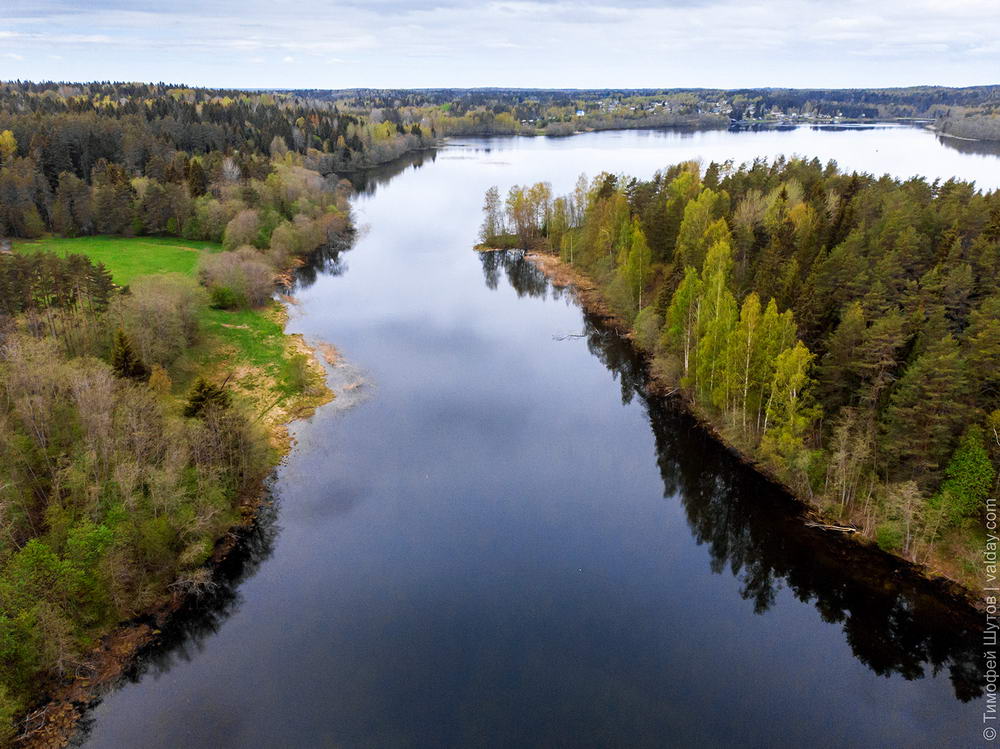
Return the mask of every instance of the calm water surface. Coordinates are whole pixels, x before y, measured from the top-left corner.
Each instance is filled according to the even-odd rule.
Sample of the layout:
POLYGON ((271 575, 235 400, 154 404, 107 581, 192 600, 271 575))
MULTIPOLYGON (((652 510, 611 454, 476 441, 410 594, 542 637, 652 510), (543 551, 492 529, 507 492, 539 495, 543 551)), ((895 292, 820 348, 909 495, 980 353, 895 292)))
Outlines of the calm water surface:
POLYGON ((334 388, 361 382, 293 431, 299 443, 274 481, 275 506, 227 569, 216 597, 176 624, 128 681, 93 710, 83 742, 87 747, 844 746, 977 746, 983 709, 975 634, 939 600, 904 582, 888 562, 804 529, 780 494, 745 471, 668 405, 643 396, 641 367, 621 340, 597 325, 518 257, 472 253, 485 188, 549 179, 557 193, 568 191, 580 172, 616 171, 643 176, 683 158, 744 160, 783 153, 836 159, 843 168, 942 178, 958 175, 990 188, 1000 182, 998 157, 948 148, 928 132, 904 128, 834 131, 803 129, 758 133, 602 133, 563 139, 462 140, 370 181, 353 203, 361 232, 355 246, 304 274, 290 329, 337 345, 350 365, 334 370, 334 388))

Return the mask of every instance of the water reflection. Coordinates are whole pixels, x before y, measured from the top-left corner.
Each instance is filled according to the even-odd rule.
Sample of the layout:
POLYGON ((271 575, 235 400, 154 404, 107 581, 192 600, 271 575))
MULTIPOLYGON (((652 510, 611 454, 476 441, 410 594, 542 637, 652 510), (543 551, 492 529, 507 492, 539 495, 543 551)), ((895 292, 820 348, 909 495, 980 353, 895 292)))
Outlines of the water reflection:
MULTIPOLYGON (((964 703, 983 695, 984 675, 979 650, 981 631, 977 614, 961 601, 951 599, 932 584, 909 574, 904 564, 878 550, 861 547, 844 537, 804 526, 801 506, 772 484, 743 466, 735 456, 717 444, 676 402, 646 393, 647 368, 630 343, 591 314, 583 315, 587 347, 620 383, 623 404, 638 398, 647 415, 655 440, 657 460, 667 500, 682 502, 688 524, 697 542, 708 547, 712 572, 720 575, 726 570, 739 581, 742 598, 752 601, 755 613, 762 616, 775 606, 778 591, 786 587, 801 601, 813 604, 827 623, 839 623, 855 657, 875 673, 887 677, 897 673, 909 681, 947 671, 956 697, 964 703)), ((497 289, 502 272, 519 296, 545 297, 551 288, 546 278, 517 251, 484 253, 482 259, 485 283, 497 289)))
POLYGON ((978 155, 996 156, 1000 156, 1000 142, 992 141, 968 140, 952 137, 937 135, 936 138, 939 143, 944 146, 962 153, 978 155))
MULTIPOLYGON (((239 589, 242 583, 254 576, 273 553, 275 542, 281 529, 277 521, 279 504, 271 494, 262 504, 253 525, 241 532, 234 548, 214 570, 212 585, 202 596, 193 598, 168 621, 153 644, 149 645, 115 688, 127 683, 137 683, 150 676, 155 678, 166 673, 179 664, 192 661, 205 647, 208 642, 222 627, 226 621, 240 610, 243 600, 239 589)), ((82 746, 90 738, 95 721, 93 712, 88 710, 80 724, 80 730, 72 742, 72 746, 82 746)))
POLYGON ((495 290, 503 274, 519 297, 528 296, 546 298, 551 294, 552 298, 560 298, 563 292, 560 288, 550 286, 547 277, 529 261, 525 258, 523 250, 511 250, 507 251, 483 252, 479 254, 487 287, 495 290))
POLYGON ((293 277, 292 293, 311 287, 321 275, 339 276, 345 274, 348 267, 342 255, 354 245, 354 234, 347 237, 322 246, 314 251, 306 258, 304 263, 295 269, 293 277))
POLYGON ((437 149, 429 149, 408 153, 392 161, 382 165, 341 175, 350 181, 355 193, 369 197, 374 196, 380 186, 387 184, 394 178, 410 168, 418 169, 426 163, 433 163, 437 158, 437 149))

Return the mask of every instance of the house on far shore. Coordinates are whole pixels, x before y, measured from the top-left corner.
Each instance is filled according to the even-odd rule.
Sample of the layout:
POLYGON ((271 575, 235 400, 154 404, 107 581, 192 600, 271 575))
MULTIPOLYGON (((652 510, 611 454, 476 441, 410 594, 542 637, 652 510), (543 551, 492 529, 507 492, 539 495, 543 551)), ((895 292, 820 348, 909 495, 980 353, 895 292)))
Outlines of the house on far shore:
POLYGON ((0 237, 0 255, 5 254, 13 254, 11 239, 7 238, 0 237))

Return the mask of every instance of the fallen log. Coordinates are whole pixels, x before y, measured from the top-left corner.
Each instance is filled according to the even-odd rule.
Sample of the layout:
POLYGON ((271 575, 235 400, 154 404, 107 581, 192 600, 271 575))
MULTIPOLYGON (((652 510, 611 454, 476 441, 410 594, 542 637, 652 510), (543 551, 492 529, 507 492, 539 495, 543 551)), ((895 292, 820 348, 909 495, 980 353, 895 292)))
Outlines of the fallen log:
POLYGON ((842 526, 826 524, 814 522, 806 522, 804 526, 808 527, 847 533, 857 533, 859 529, 849 526, 842 526))

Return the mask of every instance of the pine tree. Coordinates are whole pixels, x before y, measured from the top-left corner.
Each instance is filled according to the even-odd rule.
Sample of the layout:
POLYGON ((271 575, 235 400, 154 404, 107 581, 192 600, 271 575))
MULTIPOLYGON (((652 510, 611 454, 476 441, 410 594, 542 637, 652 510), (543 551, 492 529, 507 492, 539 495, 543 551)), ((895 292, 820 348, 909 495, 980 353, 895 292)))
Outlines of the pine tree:
POLYGON ((145 381, 149 378, 150 370, 141 359, 123 329, 119 328, 115 334, 111 354, 111 364, 115 375, 123 379, 130 379, 140 381, 145 381))
POLYGON ((858 302, 852 302, 844 311, 837 327, 827 340, 826 345, 827 351, 823 357, 819 372, 819 379, 823 402, 829 410, 835 411, 848 403, 857 390, 858 380, 852 366, 865 333, 866 325, 862 305, 858 302))
POLYGON ((895 474, 929 483, 939 471, 952 446, 954 438, 967 418, 966 400, 968 389, 967 375, 957 342, 948 334, 934 343, 908 367, 895 388, 884 416, 882 448, 895 474))
POLYGON ((884 392, 895 381, 900 351, 906 341, 905 321, 898 309, 893 309, 885 316, 875 321, 865 331, 861 344, 853 358, 852 369, 862 380, 862 385, 858 391, 862 404, 872 408, 877 407, 884 392))
POLYGON ((1000 294, 986 299, 971 315, 971 322, 964 335, 964 349, 969 371, 976 391, 974 400, 985 411, 990 412, 1000 407, 1000 294))

